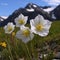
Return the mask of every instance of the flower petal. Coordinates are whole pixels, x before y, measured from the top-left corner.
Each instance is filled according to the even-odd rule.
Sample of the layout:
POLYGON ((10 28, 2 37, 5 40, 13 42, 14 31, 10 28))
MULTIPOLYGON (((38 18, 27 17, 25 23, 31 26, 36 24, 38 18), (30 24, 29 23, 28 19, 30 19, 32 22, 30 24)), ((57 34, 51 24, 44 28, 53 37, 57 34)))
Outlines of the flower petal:
POLYGON ((21 39, 23 40, 22 41, 25 43, 28 43, 26 42, 30 41, 30 37, 26 37, 28 38, 25 37, 21 39))
POLYGON ((21 14, 19 16, 15 18, 16 27, 19 27, 26 24, 28 19, 28 16, 23 16, 25 15, 21 14))
POLYGON ((25 17, 23 16, 25 15, 21 14, 20 13, 19 18, 23 19, 25 17))
POLYGON ((50 30, 44 30, 40 32, 39 31, 39 35, 43 37, 48 35, 49 31, 50 30))
POLYGON ((8 24, 4 26, 5 33, 11 34, 14 29, 15 25, 12 24, 14 23, 9 22, 8 24))
POLYGON ((30 23, 31 27, 36 25, 33 19, 29 21, 31 22, 30 23))
POLYGON ((25 43, 26 43, 30 40, 33 39, 34 35, 33 34, 28 27, 22 26, 21 25, 20 29, 21 30, 16 33, 16 37, 19 39, 20 39, 25 43), (28 35, 27 37, 25 34, 26 32, 28 35))
POLYGON ((32 40, 34 36, 34 34, 30 34, 30 40, 32 40))
POLYGON ((43 16, 39 15, 34 19, 33 19, 30 21, 31 29, 32 32, 41 36, 47 36, 49 32, 49 30, 51 26, 52 22, 44 19, 43 16), (37 30, 38 27, 39 30, 37 30), (37 20, 37 21, 36 22, 36 20, 37 20), (41 29, 41 30, 40 31, 40 29, 41 29))
POLYGON ((25 18, 24 16, 25 23, 26 25, 28 17, 27 15, 25 18))
POLYGON ((44 24, 44 28, 46 29, 50 29, 52 22, 47 20, 46 21, 44 24))

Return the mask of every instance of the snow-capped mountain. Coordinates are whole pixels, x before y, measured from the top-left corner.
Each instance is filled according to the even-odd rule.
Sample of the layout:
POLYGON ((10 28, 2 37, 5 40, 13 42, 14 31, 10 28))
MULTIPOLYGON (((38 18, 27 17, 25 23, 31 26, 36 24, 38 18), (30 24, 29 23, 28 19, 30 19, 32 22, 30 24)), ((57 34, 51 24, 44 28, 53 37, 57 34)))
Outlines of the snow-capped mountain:
POLYGON ((6 18, 7 20, 7 16, 0 16, 0 22, 5 20, 6 18))
POLYGON ((7 16, 1 16, 2 18, 7 19, 7 16))
POLYGON ((27 4, 24 8, 20 8, 16 10, 10 15, 9 14, 8 18, 3 16, 0 20, 1 20, 1 19, 5 21, 0 22, 0 27, 4 26, 9 22, 11 22, 15 24, 15 21, 14 21, 16 17, 20 15, 21 14, 25 15, 23 16, 28 16, 28 20, 27 23, 29 23, 31 19, 33 19, 39 14, 43 16, 46 21, 46 19, 53 22, 54 21, 60 21, 60 5, 59 5, 56 7, 48 7, 50 6, 44 7, 44 8, 33 3, 31 3, 27 4))
POLYGON ((50 7, 46 9, 43 9, 44 11, 50 13, 53 9, 54 11, 55 7, 50 7))

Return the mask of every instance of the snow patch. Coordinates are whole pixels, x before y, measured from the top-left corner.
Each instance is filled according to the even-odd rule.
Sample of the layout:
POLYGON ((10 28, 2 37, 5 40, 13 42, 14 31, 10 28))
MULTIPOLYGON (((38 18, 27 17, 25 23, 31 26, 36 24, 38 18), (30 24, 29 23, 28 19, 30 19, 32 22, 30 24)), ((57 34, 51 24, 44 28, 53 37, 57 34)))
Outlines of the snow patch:
POLYGON ((50 7, 52 8, 43 9, 44 11, 49 13, 53 10, 54 10, 55 7, 50 7))
POLYGON ((4 19, 7 19, 7 16, 0 16, 4 19))
POLYGON ((34 5, 32 6, 36 8, 38 6, 34 5))
POLYGON ((6 16, 0 16, 0 22, 3 21, 9 17, 6 16))
POLYGON ((25 9, 29 12, 34 12, 34 9, 32 8, 28 9, 25 9))
POLYGON ((55 19, 56 19, 55 15, 53 14, 52 13, 52 18, 55 19))

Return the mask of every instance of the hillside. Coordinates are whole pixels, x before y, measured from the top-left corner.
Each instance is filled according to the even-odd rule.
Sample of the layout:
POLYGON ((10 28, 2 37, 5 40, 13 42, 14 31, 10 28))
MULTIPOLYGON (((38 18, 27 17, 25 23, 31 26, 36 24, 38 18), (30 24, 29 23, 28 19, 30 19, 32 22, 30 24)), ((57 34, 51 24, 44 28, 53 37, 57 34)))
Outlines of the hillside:
MULTIPOLYGON (((58 53, 59 51, 60 53, 60 48, 56 48, 59 47, 60 45, 60 21, 56 21, 54 22, 53 22, 50 30, 49 35, 43 38, 36 35, 35 36, 33 40, 27 43, 27 44, 29 48, 31 54, 31 48, 30 44, 32 43, 33 48, 33 52, 35 55, 36 57, 37 52, 36 54, 37 50, 38 49, 42 49, 43 52, 47 53, 44 51, 43 50, 42 48, 46 47, 45 48, 48 46, 44 44, 46 44, 46 43, 51 47, 48 47, 52 50, 48 52, 52 52, 51 51, 55 52, 56 49, 58 53), (56 46, 57 46, 58 47, 56 47, 56 46)), ((15 42, 15 48, 13 48, 13 46, 11 44, 11 35, 7 34, 5 34, 4 30, 1 26, 0 31, 0 42, 6 42, 7 46, 6 48, 5 48, 0 47, 0 49, 1 53, 3 57, 2 56, 3 60, 5 57, 5 60, 8 60, 9 58, 9 54, 10 56, 9 50, 11 50, 11 53, 16 52, 17 55, 18 56, 23 57, 25 57, 23 56, 27 57, 28 60, 27 51, 25 47, 25 44, 20 40, 18 40, 15 36, 14 34, 13 38, 15 42), (1 49, 2 48, 2 51, 1 49)), ((12 57, 15 58, 14 56, 17 56, 15 54, 12 54, 12 55, 11 59, 12 57)), ((15 34, 18 29, 17 27, 14 32, 15 32, 15 34)), ((50 56, 49 58, 51 58, 50 56)), ((42 52, 41 51, 41 53, 42 53, 42 52)), ((57 54, 57 53, 56 52, 56 54, 57 54)))

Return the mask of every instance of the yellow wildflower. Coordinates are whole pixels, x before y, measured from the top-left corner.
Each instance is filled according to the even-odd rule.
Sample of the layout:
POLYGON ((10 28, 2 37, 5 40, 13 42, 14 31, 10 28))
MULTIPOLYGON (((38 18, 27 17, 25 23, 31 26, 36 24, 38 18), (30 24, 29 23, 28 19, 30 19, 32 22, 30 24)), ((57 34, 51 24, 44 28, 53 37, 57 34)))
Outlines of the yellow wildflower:
POLYGON ((2 42, 1 45, 2 47, 6 47, 7 43, 6 45, 6 42, 2 42))

